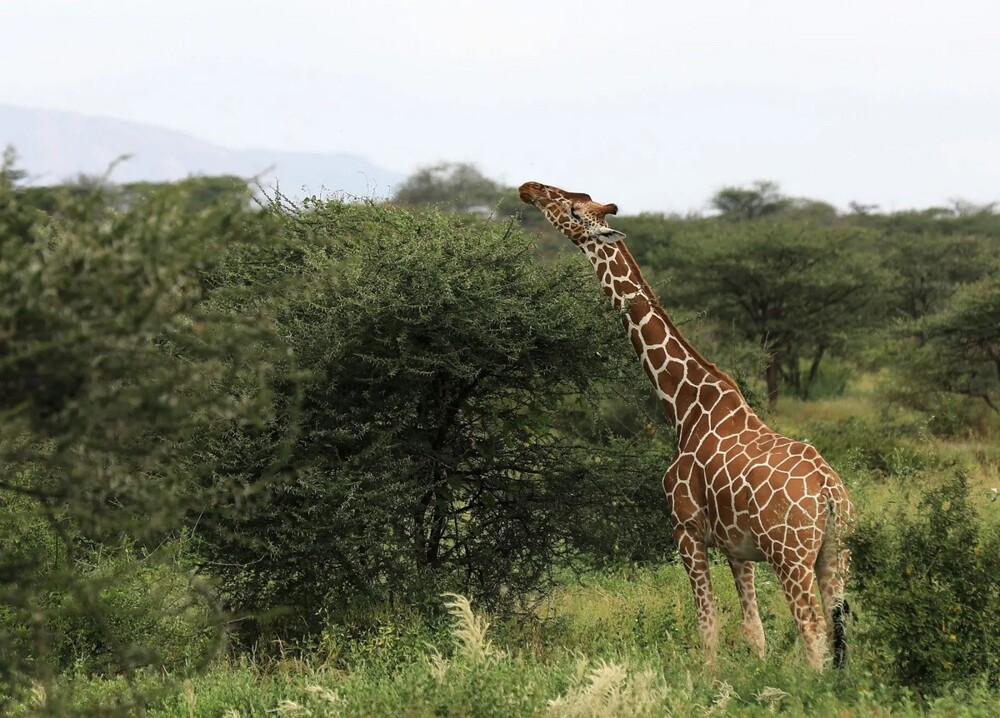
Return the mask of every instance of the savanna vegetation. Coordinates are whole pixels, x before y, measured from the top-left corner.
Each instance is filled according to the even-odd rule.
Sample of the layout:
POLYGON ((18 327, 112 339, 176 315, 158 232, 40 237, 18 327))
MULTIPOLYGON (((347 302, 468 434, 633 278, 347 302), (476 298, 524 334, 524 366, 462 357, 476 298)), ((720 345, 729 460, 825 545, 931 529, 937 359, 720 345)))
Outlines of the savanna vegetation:
POLYGON ((888 213, 857 203, 844 213, 820 201, 787 197, 770 181, 719 190, 704 216, 637 215, 613 220, 668 308, 695 345, 737 378, 749 399, 775 428, 815 445, 844 478, 856 501, 848 669, 810 673, 777 581, 767 568, 757 573, 769 655, 757 661, 743 642, 729 568, 720 560, 715 585, 723 628, 723 654, 713 670, 702 665, 688 580, 674 556, 660 478, 673 453, 673 437, 587 264, 516 201, 516 193, 464 164, 419 170, 388 203, 259 198, 237 178, 195 178, 175 184, 119 186, 85 177, 58 187, 34 187, 8 150, 0 174, 0 708, 5 715, 263 716, 268 715, 995 715, 1000 707, 1000 250, 1000 213, 961 202, 921 211, 888 213))

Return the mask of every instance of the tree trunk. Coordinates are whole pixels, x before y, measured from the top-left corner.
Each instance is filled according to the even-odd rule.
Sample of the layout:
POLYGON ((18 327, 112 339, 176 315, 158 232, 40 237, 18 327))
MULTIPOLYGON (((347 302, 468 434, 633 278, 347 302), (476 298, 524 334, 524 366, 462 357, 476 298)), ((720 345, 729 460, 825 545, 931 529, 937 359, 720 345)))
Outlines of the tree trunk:
POLYGON ((796 396, 801 398, 803 394, 803 389, 802 385, 798 354, 797 353, 788 360, 788 370, 786 374, 788 383, 790 384, 796 396))
POLYGON ((777 405, 780 382, 780 368, 778 358, 774 355, 770 355, 768 364, 765 372, 767 387, 768 407, 773 410, 777 405))
POLYGON ((802 399, 808 399, 811 390, 818 375, 818 369, 821 361, 825 353, 826 346, 820 346, 817 350, 813 357, 806 384, 803 388, 802 399))

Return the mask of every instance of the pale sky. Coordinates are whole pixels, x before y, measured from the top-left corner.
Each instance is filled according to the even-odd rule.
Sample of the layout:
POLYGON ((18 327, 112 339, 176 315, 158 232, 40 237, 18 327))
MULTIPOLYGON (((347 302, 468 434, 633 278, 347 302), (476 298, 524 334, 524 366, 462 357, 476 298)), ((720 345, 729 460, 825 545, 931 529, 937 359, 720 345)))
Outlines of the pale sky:
POLYGON ((436 161, 470 161, 495 178, 513 185, 531 179, 590 193, 601 201, 618 203, 623 213, 701 210, 715 189, 760 178, 778 181, 787 194, 825 199, 843 207, 851 200, 880 204, 884 210, 946 203, 950 197, 979 202, 1000 200, 1000 4, 993 0, 902 0, 654 2, 395 0, 0 0, 0 103, 81 112, 161 125, 225 146, 357 153, 402 174, 436 161))

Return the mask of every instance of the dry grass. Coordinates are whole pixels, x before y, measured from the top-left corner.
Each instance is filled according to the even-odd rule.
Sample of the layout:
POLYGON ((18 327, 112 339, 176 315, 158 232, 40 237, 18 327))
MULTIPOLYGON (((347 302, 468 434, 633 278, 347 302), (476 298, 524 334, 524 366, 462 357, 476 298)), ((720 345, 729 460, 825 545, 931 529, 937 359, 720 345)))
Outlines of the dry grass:
POLYGON ((475 664, 487 664, 504 655, 496 649, 486 637, 486 633, 490 625, 486 619, 475 615, 472 609, 469 599, 459 594, 443 594, 453 599, 445 604, 454 619, 452 631, 459 654, 469 661, 475 664))
POLYGON ((602 660, 564 694, 549 702, 547 715, 557 718, 602 718, 616 716, 662 715, 662 704, 668 693, 668 689, 659 675, 649 670, 640 671, 631 678, 625 666, 615 663, 609 663, 602 660))

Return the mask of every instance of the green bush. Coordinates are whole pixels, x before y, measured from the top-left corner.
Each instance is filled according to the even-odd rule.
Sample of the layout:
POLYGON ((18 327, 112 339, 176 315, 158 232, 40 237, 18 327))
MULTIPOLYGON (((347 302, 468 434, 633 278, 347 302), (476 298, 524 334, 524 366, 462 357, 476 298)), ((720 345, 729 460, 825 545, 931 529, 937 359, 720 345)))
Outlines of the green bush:
POLYGON ((210 590, 193 579, 182 563, 169 555, 170 547, 162 547, 156 555, 141 557, 124 547, 113 552, 89 556, 77 566, 78 579, 89 587, 87 591, 53 592, 46 597, 46 628, 50 642, 47 652, 57 669, 64 670, 71 668, 88 673, 114 674, 124 665, 133 667, 152 666, 166 670, 193 669, 213 655, 219 641, 218 616, 210 590))
MULTIPOLYGON (((807 382, 803 382, 800 392, 794 392, 794 386, 789 386, 785 389, 789 395, 808 400, 818 400, 843 396, 847 389, 849 381, 856 373, 856 369, 842 361, 834 360, 828 360, 819 368, 814 377, 807 382)), ((810 368, 807 362, 802 361, 799 370, 800 375, 808 375, 810 368)))
POLYGON ((830 463, 842 471, 849 470, 873 478, 883 478, 895 476, 908 476, 939 460, 913 446, 913 440, 920 436, 922 427, 864 418, 851 418, 843 421, 813 421, 804 426, 801 432, 802 438, 815 446, 830 463))
POLYGON ((883 678, 905 685, 922 694, 939 694, 947 685, 985 680, 995 688, 1000 682, 1000 585, 996 578, 1000 569, 1000 537, 994 527, 986 528, 971 501, 967 482, 961 476, 924 494, 913 516, 867 518, 860 521, 852 537, 853 575, 859 593, 860 617, 859 641, 876 655, 872 663, 884 672, 883 678))
POLYGON ((6 530, 0 537, 0 552, 8 566, 19 565, 25 568, 24 588, 33 583, 39 588, 30 598, 30 613, 12 601, 0 609, 0 665, 36 673, 56 673, 71 669, 88 673, 113 673, 122 669, 150 665, 172 668, 195 663, 209 655, 217 631, 213 631, 211 600, 206 592, 199 592, 184 567, 163 546, 153 555, 139 557, 127 546, 79 545, 70 559, 70 545, 35 502, 26 496, 0 495, 0 523, 6 530))

